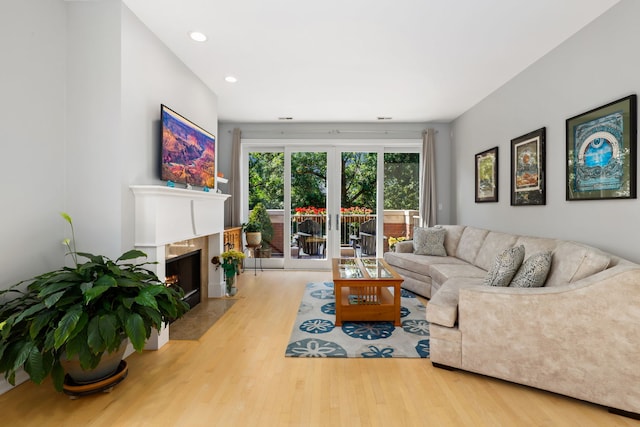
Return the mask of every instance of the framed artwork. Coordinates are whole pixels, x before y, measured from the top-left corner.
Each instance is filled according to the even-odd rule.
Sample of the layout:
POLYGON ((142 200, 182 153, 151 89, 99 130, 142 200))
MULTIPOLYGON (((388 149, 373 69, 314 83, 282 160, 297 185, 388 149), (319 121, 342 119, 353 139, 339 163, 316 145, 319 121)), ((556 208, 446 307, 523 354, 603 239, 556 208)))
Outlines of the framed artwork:
POLYGON ((498 202, 498 147, 495 147, 475 155, 475 203, 486 202, 498 202))
POLYGON ((637 102, 636 95, 631 95, 568 119, 566 123, 566 177, 567 181, 566 200, 572 201, 578 200, 623 199, 636 198, 636 188, 637 102))
POLYGON ((545 167, 545 140, 546 128, 544 127, 527 134, 511 140, 511 206, 532 205, 545 205, 546 201, 545 184, 546 186, 545 167))

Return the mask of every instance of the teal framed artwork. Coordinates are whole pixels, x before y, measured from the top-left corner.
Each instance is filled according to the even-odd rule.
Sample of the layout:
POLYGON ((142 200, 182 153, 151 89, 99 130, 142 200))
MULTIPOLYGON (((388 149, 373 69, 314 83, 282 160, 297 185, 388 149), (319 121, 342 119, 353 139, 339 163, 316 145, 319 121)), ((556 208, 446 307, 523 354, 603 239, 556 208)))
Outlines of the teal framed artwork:
POLYGON ((566 173, 567 177, 566 200, 634 199, 636 198, 637 98, 634 94, 578 115, 566 120, 566 173))

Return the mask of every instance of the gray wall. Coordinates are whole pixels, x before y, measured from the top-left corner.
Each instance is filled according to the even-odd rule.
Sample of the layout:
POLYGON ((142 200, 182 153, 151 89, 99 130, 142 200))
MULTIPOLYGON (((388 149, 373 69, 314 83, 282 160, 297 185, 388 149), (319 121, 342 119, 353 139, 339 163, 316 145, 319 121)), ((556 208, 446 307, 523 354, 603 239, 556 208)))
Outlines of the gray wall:
POLYGON ((635 261, 640 261, 638 242, 640 235, 640 200, 565 201, 566 172, 565 121, 569 118, 628 95, 640 93, 640 57, 637 53, 637 43, 640 38, 640 27, 636 24, 640 13, 640 1, 624 0, 609 11, 527 69, 453 122, 455 209, 457 223, 516 233, 575 240, 596 246, 635 261), (547 206, 510 206, 510 140, 542 127, 547 128, 547 206), (474 154, 495 146, 499 146, 499 203, 474 203, 474 154))
POLYGON ((159 177, 159 128, 160 104, 165 103, 208 130, 217 132, 217 97, 118 0, 91 1, 35 0, 27 2, 15 0, 1 5, 0 32, 4 66, 0 67, 2 147, 4 185, 0 248, 0 290, 24 279, 58 267, 64 263, 63 239, 71 234, 58 213, 65 210, 74 218, 79 250, 116 257, 133 246, 134 198, 128 187, 133 184, 163 184, 159 177))
POLYGON ((64 207, 65 155, 65 110, 64 105, 66 72, 65 59, 66 15, 64 1, 30 1, 14 0, 3 3, 0 19, 0 51, 3 57, 0 69, 0 127, 2 134, 0 141, 2 165, 2 208, 0 212, 0 289, 32 275, 43 272, 62 263, 64 252, 61 242, 66 232, 63 221, 58 214, 64 207))
MULTIPOLYGON (((367 139, 371 140, 390 139, 422 139, 421 133, 424 129, 433 128, 437 131, 436 140, 436 149, 437 198, 441 208, 437 214, 438 222, 442 224, 452 223, 452 214, 451 157, 450 128, 448 124, 436 123, 285 123, 281 124, 221 122, 219 126, 219 169, 227 177, 231 177, 231 154, 232 134, 233 128, 241 128, 242 138, 253 139, 284 139, 311 140, 326 139, 328 145, 331 139, 367 139)), ((231 182, 221 185, 222 192, 229 192, 231 182)), ((231 221, 227 214, 225 224, 230 225, 231 221)))

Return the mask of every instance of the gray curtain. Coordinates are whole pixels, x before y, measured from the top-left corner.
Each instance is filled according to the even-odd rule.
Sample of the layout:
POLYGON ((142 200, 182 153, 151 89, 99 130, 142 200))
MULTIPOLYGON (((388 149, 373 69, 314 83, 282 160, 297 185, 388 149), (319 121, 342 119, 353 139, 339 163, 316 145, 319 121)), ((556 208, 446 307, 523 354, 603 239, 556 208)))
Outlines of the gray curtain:
POLYGON ((420 198, 420 226, 425 227, 430 227, 437 224, 436 213, 437 204, 436 191, 435 156, 435 130, 430 128, 423 131, 422 157, 424 165, 420 175, 420 187, 421 191, 420 198))
POLYGON ((240 226, 242 222, 241 215, 241 179, 240 175, 241 167, 240 163, 241 159, 241 132, 239 128, 234 128, 232 136, 232 161, 230 189, 231 198, 230 215, 232 226, 240 226))

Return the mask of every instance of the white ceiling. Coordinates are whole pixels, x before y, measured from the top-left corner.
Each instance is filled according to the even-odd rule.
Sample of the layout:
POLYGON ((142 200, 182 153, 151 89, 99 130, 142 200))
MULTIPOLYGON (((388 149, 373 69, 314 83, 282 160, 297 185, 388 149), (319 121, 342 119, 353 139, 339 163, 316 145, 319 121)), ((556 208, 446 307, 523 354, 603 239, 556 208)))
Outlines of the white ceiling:
POLYGON ((277 122, 279 117, 292 117, 294 122, 375 122, 379 116, 392 117, 394 122, 447 122, 457 117, 614 5, 620 0, 326 0, 314 2, 301 0, 123 0, 133 13, 218 95, 219 120, 239 122, 277 122), (191 41, 186 33, 194 30, 204 32, 209 38, 204 44, 191 41), (235 75, 239 82, 231 84, 224 81, 226 75, 235 75))

